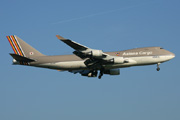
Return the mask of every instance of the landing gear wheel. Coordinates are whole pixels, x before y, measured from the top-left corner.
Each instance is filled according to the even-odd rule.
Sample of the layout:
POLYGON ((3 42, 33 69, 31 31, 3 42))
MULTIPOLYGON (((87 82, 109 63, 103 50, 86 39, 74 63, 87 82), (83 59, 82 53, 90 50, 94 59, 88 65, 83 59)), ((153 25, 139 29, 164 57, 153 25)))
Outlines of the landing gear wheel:
POLYGON ((104 74, 100 72, 99 76, 98 77, 100 80, 101 78, 103 75, 104 74))
POLYGON ((101 79, 102 75, 103 76, 104 71, 103 67, 100 71, 98 78, 101 79))
POLYGON ((93 70, 92 73, 92 77, 96 77, 97 75, 97 70, 93 70))
POLYGON ((155 69, 158 71, 160 71, 160 68, 155 69))

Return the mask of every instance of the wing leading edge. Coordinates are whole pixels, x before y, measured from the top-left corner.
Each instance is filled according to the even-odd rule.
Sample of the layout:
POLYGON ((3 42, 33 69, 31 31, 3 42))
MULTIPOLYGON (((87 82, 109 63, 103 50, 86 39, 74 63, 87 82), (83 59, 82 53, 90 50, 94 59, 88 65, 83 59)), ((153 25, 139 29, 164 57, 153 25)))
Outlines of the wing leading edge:
POLYGON ((69 46, 78 51, 83 51, 88 49, 89 48, 85 46, 75 42, 69 39, 63 38, 62 36, 58 35, 56 35, 57 38, 69 46))

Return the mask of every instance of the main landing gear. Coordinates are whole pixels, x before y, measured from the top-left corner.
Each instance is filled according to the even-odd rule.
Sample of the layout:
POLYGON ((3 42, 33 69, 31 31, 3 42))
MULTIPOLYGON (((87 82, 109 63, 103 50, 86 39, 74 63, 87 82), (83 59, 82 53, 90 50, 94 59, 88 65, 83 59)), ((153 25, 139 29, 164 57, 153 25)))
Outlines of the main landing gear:
POLYGON ((160 66, 159 68, 160 63, 157 63, 157 69, 155 70, 160 71, 160 66))
POLYGON ((104 68, 103 67, 100 71, 98 78, 101 79, 102 75, 103 77, 104 72, 104 68))
POLYGON ((96 77, 98 73, 97 70, 93 70, 91 76, 92 77, 96 77))

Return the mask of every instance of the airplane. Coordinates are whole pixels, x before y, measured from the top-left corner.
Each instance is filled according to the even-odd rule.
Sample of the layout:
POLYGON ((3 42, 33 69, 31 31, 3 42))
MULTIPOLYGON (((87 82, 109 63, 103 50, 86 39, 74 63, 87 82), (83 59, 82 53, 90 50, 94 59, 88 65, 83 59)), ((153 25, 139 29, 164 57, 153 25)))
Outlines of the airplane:
POLYGON ((13 65, 22 65, 38 67, 45 68, 54 69, 60 71, 68 71, 75 74, 79 72, 82 76, 93 77, 97 77, 97 75, 100 80, 104 74, 113 75, 119 75, 120 73, 120 68, 124 68, 134 66, 140 66, 157 64, 157 71, 161 70, 160 69, 159 65, 164 62, 168 61, 174 58, 175 54, 169 51, 164 49, 161 47, 148 47, 131 49, 122 51, 108 52, 104 52, 101 50, 94 49, 87 47, 69 39, 64 38, 60 35, 56 35, 57 38, 69 46, 74 49, 74 51, 72 55, 65 55, 47 56, 41 53, 37 50, 25 42, 17 36, 15 35, 9 35, 11 36, 6 36, 14 52, 9 54, 13 57, 13 65))

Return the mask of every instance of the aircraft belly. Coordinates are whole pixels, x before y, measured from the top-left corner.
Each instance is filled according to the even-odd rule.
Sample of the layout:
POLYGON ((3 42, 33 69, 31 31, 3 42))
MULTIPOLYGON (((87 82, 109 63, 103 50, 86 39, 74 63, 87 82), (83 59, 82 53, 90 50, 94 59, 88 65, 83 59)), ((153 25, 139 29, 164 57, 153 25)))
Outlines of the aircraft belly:
POLYGON ((164 62, 169 60, 168 57, 169 56, 149 56, 147 57, 142 57, 134 58, 137 62, 139 64, 148 64, 159 63, 164 62))
POLYGON ((138 66, 140 63, 140 65, 143 64, 150 64, 155 63, 159 61, 158 59, 155 59, 151 56, 147 56, 149 57, 137 57, 131 58, 136 61, 137 61, 138 66))
POLYGON ((77 69, 86 68, 86 64, 85 66, 84 61, 73 61, 71 62, 62 62, 56 63, 59 67, 63 69, 68 69, 66 70, 71 69, 77 69))
POLYGON ((52 69, 67 70, 81 69, 86 68, 86 66, 83 61, 70 61, 66 62, 61 62, 51 63, 47 63, 39 65, 37 66, 40 67, 48 68, 52 69))
POLYGON ((120 68, 134 66, 149 65, 160 63, 167 61, 173 58, 171 57, 173 56, 144 56, 140 57, 130 57, 124 58, 130 61, 127 63, 121 64, 105 65, 104 67, 107 69, 120 68))
POLYGON ((170 57, 168 56, 143 56, 141 57, 133 57, 129 58, 137 62, 135 65, 141 65, 148 64, 146 65, 150 64, 154 64, 164 62, 170 60, 170 57))

